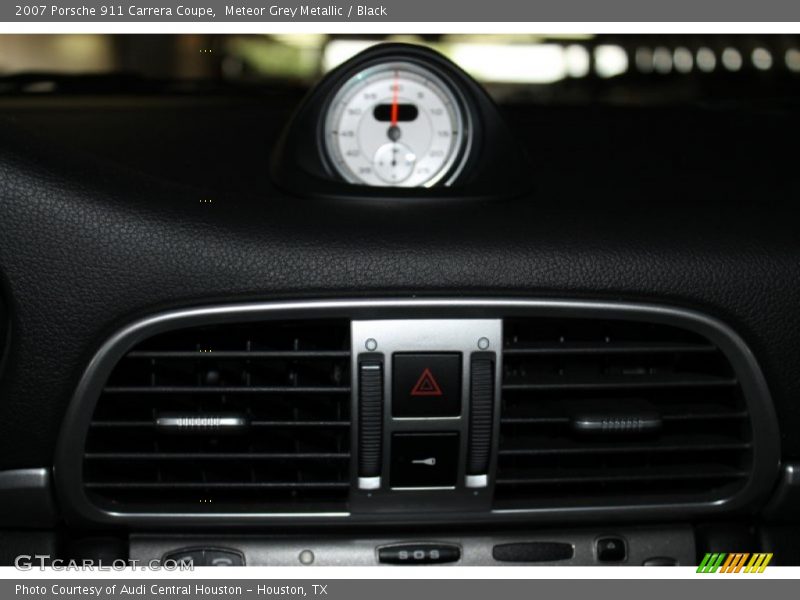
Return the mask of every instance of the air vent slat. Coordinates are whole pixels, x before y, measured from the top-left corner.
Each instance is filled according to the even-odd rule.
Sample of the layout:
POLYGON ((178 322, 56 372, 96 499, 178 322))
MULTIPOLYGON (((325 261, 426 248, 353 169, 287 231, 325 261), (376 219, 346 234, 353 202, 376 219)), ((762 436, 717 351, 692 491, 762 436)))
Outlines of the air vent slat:
POLYGON ((566 476, 554 474, 550 476, 544 475, 535 478, 531 477, 520 477, 498 478, 497 485, 556 485, 570 483, 586 484, 649 482, 661 481, 670 482, 709 479, 740 479, 748 476, 748 472, 744 470, 708 470, 701 472, 687 470, 683 472, 676 471, 672 473, 630 472, 620 474, 608 473, 601 475, 595 474, 591 471, 577 472, 570 476, 566 476))
POLYGON ((706 337, 677 327, 635 321, 574 318, 514 318, 504 322, 503 383, 495 504, 499 508, 539 508, 558 504, 574 506, 653 504, 720 498, 738 491, 749 476, 753 461, 753 445, 748 412, 737 374, 723 352, 706 337))
POLYGON ((252 427, 269 427, 273 428, 292 427, 314 427, 335 428, 350 427, 350 421, 284 421, 256 421, 258 420, 250 422, 252 427))
POLYGON ((508 425, 512 424, 523 425, 560 424, 568 424, 572 420, 568 417, 516 417, 518 418, 509 417, 501 419, 501 425, 508 425))
POLYGON ((307 460, 324 459, 333 460, 350 458, 350 453, 222 453, 200 453, 156 452, 152 453, 136 452, 119 452, 117 453, 88 453, 84 455, 87 460, 248 460, 252 461, 259 460, 307 460))
POLYGON ((601 445, 573 446, 563 445, 559 447, 509 448, 500 451, 500 456, 542 456, 564 454, 590 454, 595 455, 606 454, 652 452, 712 452, 724 450, 748 450, 753 446, 746 442, 711 442, 709 443, 674 443, 641 445, 615 445, 605 444, 601 445))
POLYGON ((93 482, 86 483, 85 487, 89 489, 124 490, 142 489, 157 490, 182 490, 231 489, 264 490, 273 489, 291 490, 300 489, 345 489, 349 488, 349 483, 345 482, 332 481, 330 482, 255 482, 251 483, 241 482, 106 482, 99 483, 93 482))
MULTIPOLYGON (((350 421, 264 421, 254 420, 249 423, 250 427, 291 428, 315 427, 328 428, 346 428, 350 427, 350 421)), ((91 421, 91 427, 98 428, 136 428, 141 427, 145 428, 156 427, 155 421, 91 421)))
MULTIPOLYGON (((747 411, 739 411, 723 412, 706 412, 665 414, 661 416, 662 420, 666 422, 679 422, 729 420, 740 420, 749 418, 747 411)), ((572 420, 568 417, 559 417, 543 416, 541 417, 509 417, 501 419, 501 424, 510 425, 533 425, 556 424, 568 424, 572 420)))
POLYGON ((645 376, 633 375, 629 377, 604 377, 596 379, 581 379, 551 378, 543 377, 533 382, 511 382, 503 384, 503 391, 535 391, 558 390, 601 390, 605 389, 628 390, 655 388, 712 387, 731 387, 737 385, 737 380, 733 378, 693 375, 685 374, 680 376, 645 376))
POLYGON ((126 359, 153 359, 176 358, 185 358, 211 360, 232 358, 241 359, 261 359, 261 358, 294 360, 320 358, 346 358, 350 355, 349 351, 220 351, 212 352, 190 351, 133 351, 126 355, 126 359))
POLYGON ((322 512, 346 510, 350 480, 350 321, 321 319, 201 326, 160 334, 142 342, 123 357, 109 376, 97 404, 86 441, 83 459, 84 488, 92 501, 104 508, 160 512, 322 512))
POLYGON ((745 411, 734 411, 736 412, 724 413, 703 413, 701 412, 689 414, 685 414, 667 415, 662 418, 666 421, 693 421, 716 420, 733 420, 748 419, 750 415, 745 411))
POLYGON ((689 344, 667 343, 657 344, 635 343, 602 344, 580 343, 551 345, 546 344, 507 348, 504 353, 508 356, 522 356, 599 354, 603 355, 626 354, 694 353, 704 353, 715 352, 716 348, 712 345, 704 344, 689 344))
POLYGON ((253 386, 229 386, 225 387, 203 386, 187 386, 115 387, 104 387, 104 394, 183 394, 187 393, 214 394, 236 394, 240 393, 253 394, 349 394, 351 390, 347 387, 338 386, 332 387, 310 387, 276 386, 265 387, 253 386))

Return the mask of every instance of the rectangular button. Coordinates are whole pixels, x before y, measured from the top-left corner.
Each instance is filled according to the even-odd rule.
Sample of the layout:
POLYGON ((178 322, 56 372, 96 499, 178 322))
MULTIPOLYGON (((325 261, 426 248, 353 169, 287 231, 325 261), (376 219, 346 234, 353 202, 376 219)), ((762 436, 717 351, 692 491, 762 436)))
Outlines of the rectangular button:
POLYGON ((379 562, 391 564, 432 564, 454 562, 460 559, 461 554, 459 546, 448 544, 401 544, 379 548, 379 562))
POLYGON ((461 412, 461 366, 462 358, 460 353, 396 353, 393 358, 392 413, 394 417, 414 418, 459 416, 461 412))
POLYGON ((392 437, 391 452, 391 468, 390 481, 391 487, 397 488, 454 487, 457 479, 459 448, 459 433, 395 433, 392 437))
POLYGON ((552 562, 572 559, 574 555, 574 547, 571 543, 559 542, 537 541, 533 542, 520 542, 495 545, 493 549, 493 558, 500 562, 534 563, 539 562, 552 562))

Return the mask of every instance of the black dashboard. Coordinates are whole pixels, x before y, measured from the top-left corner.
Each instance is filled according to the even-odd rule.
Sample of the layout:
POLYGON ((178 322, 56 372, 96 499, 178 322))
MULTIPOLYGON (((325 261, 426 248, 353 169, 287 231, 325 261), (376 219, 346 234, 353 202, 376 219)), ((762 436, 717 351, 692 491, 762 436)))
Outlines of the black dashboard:
MULTIPOLYGON (((408 560, 470 564, 643 564, 656 559, 691 565, 697 553, 733 542, 775 552, 781 564, 796 564, 797 477, 800 413, 800 250, 795 207, 800 188, 792 152, 776 140, 793 140, 800 126, 792 110, 758 108, 495 105, 464 75, 462 95, 480 100, 471 117, 487 132, 450 185, 407 189, 353 185, 330 171, 316 142, 324 91, 347 78, 353 63, 304 96, 301 91, 186 94, 77 95, 0 98, 0 350, 0 507, 0 537, 9 548, 56 547, 64 554, 99 551, 80 540, 102 536, 115 540, 114 552, 141 558, 199 550, 198 560, 240 560, 211 552, 226 548, 248 564, 297 564, 306 549, 317 564, 370 564, 408 560)), ((396 120, 390 102, 375 120, 396 120)))

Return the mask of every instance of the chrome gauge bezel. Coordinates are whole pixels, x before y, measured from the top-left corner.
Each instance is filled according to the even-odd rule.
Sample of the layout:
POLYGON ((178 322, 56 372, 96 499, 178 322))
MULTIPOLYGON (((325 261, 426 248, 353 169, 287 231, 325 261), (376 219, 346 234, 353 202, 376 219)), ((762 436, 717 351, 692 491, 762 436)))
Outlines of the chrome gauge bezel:
POLYGON ((451 186, 462 173, 472 147, 474 130, 473 119, 464 96, 458 85, 449 77, 434 67, 405 58, 389 59, 385 58, 346 73, 342 78, 342 82, 326 103, 320 123, 320 136, 323 158, 330 171, 351 184, 394 189, 430 188, 438 185, 451 186), (450 154, 445 162, 437 172, 422 184, 415 186, 390 185, 376 186, 365 182, 347 166, 341 155, 336 139, 331 133, 345 107, 345 100, 350 98, 354 87, 363 85, 364 81, 377 74, 393 70, 400 70, 413 73, 432 83, 431 89, 438 94, 445 94, 444 102, 452 107, 453 117, 461 132, 450 154))

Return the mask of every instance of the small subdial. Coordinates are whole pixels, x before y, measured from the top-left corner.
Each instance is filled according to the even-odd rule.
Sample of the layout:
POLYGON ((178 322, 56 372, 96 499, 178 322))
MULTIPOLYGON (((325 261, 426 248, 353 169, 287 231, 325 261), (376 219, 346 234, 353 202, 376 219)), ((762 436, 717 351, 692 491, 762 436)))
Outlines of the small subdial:
POLYGON ((406 180, 413 172, 416 161, 416 156, 408 147, 401 143, 395 142, 389 142, 380 147, 375 155, 374 162, 374 168, 377 175, 384 181, 390 184, 398 184, 406 180))

